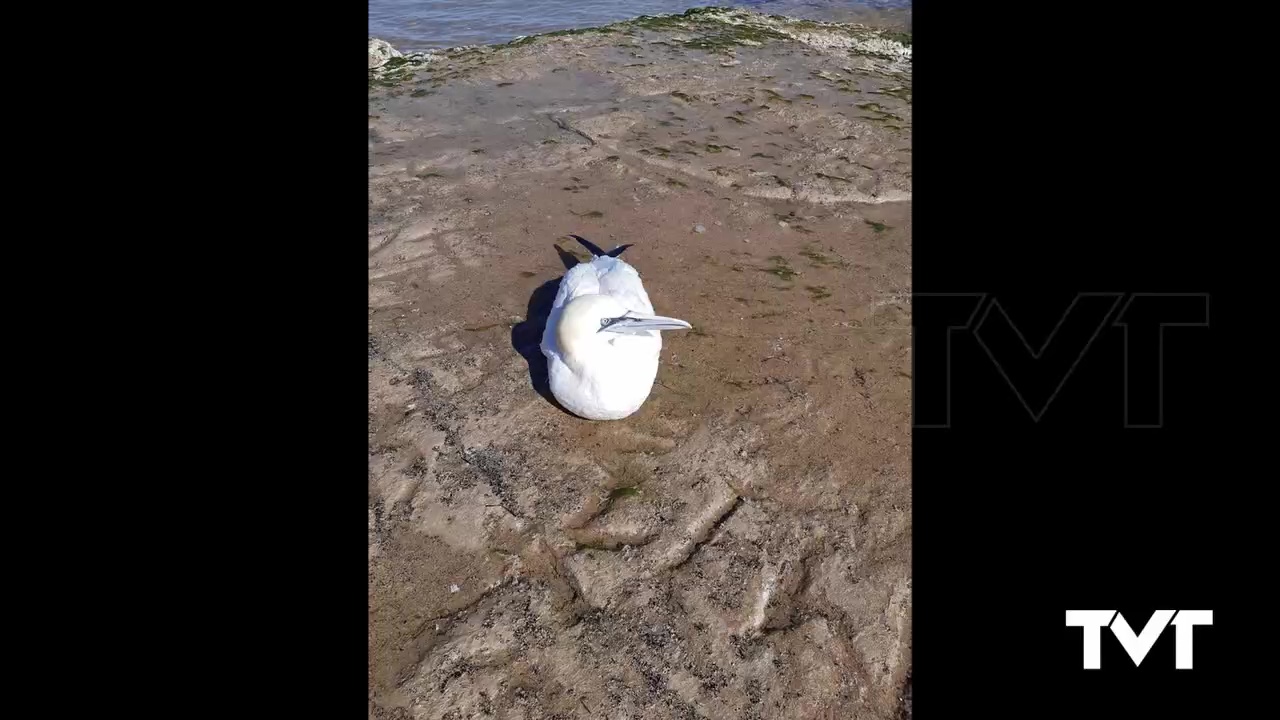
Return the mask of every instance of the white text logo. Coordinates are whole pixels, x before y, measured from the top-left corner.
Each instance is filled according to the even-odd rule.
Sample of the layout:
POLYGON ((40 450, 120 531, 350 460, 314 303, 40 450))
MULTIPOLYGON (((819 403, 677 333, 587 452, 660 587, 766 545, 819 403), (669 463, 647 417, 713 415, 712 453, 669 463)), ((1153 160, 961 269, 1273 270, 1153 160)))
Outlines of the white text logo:
POLYGON ((1140 634, 1135 634, 1123 616, 1116 610, 1067 610, 1066 615, 1066 625, 1070 627, 1080 627, 1084 629, 1083 650, 1083 668, 1088 669, 1101 669, 1101 628, 1107 625, 1138 667, 1168 625, 1175 625, 1175 668, 1180 669, 1193 669, 1193 628, 1200 625, 1213 625, 1213 615, 1211 610, 1158 610, 1150 618, 1140 634))

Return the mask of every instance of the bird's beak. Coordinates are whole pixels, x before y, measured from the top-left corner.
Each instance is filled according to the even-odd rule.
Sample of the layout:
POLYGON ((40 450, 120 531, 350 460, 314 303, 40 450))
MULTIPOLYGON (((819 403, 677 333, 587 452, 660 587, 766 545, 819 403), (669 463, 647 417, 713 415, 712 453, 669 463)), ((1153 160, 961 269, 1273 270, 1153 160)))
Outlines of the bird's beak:
POLYGON ((606 320, 599 331, 623 334, 643 335, 652 330, 674 330, 693 329, 688 322, 679 319, 633 312, 629 312, 625 315, 606 320))

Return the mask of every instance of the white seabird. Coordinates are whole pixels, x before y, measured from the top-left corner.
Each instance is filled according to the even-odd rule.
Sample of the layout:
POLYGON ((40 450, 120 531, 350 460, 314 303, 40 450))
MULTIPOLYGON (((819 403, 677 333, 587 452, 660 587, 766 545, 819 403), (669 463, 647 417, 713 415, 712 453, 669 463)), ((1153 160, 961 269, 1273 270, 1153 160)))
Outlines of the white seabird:
POLYGON ((553 302, 541 342, 541 351, 547 358, 550 390, 563 407, 576 415, 591 420, 619 420, 636 412, 646 401, 656 377, 662 343, 660 330, 692 329, 688 321, 656 315, 636 269, 618 257, 629 245, 621 245, 607 253, 582 237, 572 236, 595 256, 590 262, 581 263, 566 271, 553 302))

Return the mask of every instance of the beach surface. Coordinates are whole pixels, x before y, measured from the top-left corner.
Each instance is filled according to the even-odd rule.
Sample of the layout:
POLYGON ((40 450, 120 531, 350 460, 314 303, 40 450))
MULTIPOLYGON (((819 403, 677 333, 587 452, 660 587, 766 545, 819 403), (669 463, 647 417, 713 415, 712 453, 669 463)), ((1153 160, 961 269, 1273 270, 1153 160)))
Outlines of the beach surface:
POLYGON ((897 718, 910 715, 911 58, 909 36, 887 30, 790 20, 739 11, 695 11, 489 46, 397 57, 393 50, 371 51, 369 94, 369 710, 371 718, 897 718), (623 257, 640 271, 658 313, 687 319, 695 330, 666 333, 657 384, 643 409, 621 422, 591 422, 568 415, 550 400, 539 343, 547 309, 566 266, 587 255, 566 233, 579 234, 605 248, 633 242, 623 257))
MULTIPOLYGON (((533 3, 513 0, 368 0, 369 35, 391 42, 401 52, 435 50, 465 45, 483 45, 509 42, 515 37, 576 28, 596 27, 638 16, 681 13, 700 4, 697 0, 539 0, 533 3)), ((819 21, 853 22, 910 29, 912 0, 721 0, 717 5, 742 8, 758 12, 819 21)))

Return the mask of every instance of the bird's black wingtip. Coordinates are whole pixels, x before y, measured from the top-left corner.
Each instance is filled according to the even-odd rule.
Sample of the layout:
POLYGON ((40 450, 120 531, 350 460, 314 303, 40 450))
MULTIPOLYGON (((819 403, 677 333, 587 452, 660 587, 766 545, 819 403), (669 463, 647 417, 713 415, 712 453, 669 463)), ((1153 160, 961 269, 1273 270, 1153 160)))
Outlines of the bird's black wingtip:
POLYGON ((625 250, 634 244, 628 244, 620 245, 607 252, 601 249, 600 247, 580 236, 575 234, 569 234, 568 236, 573 238, 586 248, 593 256, 598 257, 606 256, 616 258, 622 254, 625 250))
POLYGON ((604 256, 606 253, 595 244, 580 236, 575 234, 571 234, 568 236, 573 238, 586 248, 593 256, 597 257, 604 256))

